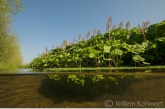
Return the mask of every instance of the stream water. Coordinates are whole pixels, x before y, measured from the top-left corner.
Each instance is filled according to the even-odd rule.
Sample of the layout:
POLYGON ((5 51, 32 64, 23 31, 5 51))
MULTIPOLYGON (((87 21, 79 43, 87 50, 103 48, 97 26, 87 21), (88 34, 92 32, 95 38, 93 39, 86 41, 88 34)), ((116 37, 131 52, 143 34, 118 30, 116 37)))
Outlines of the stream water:
MULTIPOLYGON (((97 82, 93 83, 87 80, 84 86, 77 84, 77 85, 73 83, 69 84, 65 81, 61 82, 62 80, 56 82, 55 80, 49 79, 47 72, 30 72, 29 73, 30 69, 20 69, 18 70, 0 70, 0 108, 29 108, 27 107, 36 108, 63 108, 67 107, 76 108, 94 108, 101 107, 99 108, 112 107, 135 107, 133 108, 140 107, 154 107, 159 108, 157 107, 165 108, 165 70, 154 70, 151 72, 132 72, 134 73, 128 72, 96 72, 100 75, 112 77, 118 77, 122 78, 127 76, 127 79, 118 79, 119 85, 112 84, 107 81, 110 87, 106 89, 108 90, 103 90, 106 81, 102 82, 97 82), (136 77, 141 77, 141 79, 129 79, 136 77)), ((73 73, 76 75, 86 75, 86 77, 91 77, 88 75, 94 75, 95 73, 82 72, 80 73, 73 73)), ((51 74, 62 75, 60 74, 67 75, 73 75, 73 74, 69 73, 55 73, 51 72, 51 74)))

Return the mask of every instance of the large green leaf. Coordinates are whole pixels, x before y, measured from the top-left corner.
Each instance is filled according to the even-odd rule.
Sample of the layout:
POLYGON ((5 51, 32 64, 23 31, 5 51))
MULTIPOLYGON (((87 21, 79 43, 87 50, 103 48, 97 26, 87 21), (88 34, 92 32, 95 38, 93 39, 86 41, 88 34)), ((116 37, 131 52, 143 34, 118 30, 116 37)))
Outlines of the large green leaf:
POLYGON ((60 58, 63 58, 63 55, 59 55, 60 58))
POLYGON ((134 54, 133 59, 135 62, 142 61, 142 62, 146 59, 143 58, 139 55, 135 55, 134 54))
POLYGON ((59 63, 59 59, 55 59, 55 62, 58 63, 59 63))
POLYGON ((93 49, 95 48, 90 47, 88 48, 90 53, 92 53, 96 55, 100 53, 100 51, 93 49))
POLYGON ((49 58, 49 61, 52 62, 54 61, 54 58, 49 58))
POLYGON ((104 52, 106 53, 110 53, 111 46, 104 45, 104 52))
POLYGON ((144 49, 145 47, 145 50, 147 50, 152 48, 156 48, 156 45, 151 42, 147 40, 148 41, 143 42, 142 45, 144 49))
POLYGON ((91 58, 95 57, 95 54, 94 53, 90 53, 89 56, 91 58))
POLYGON ((128 45, 128 44, 124 42, 123 44, 122 42, 122 48, 124 48, 129 52, 131 49, 131 45, 128 45))
POLYGON ((75 61, 76 60, 78 61, 82 59, 78 57, 75 57, 75 61))
POLYGON ((72 59, 67 59, 68 62, 72 61, 72 59))
POLYGON ((136 45, 131 45, 131 50, 129 51, 135 54, 144 53, 145 50, 142 45, 138 44, 134 44, 136 45))
POLYGON ((43 64, 44 63, 48 60, 44 58, 42 60, 43 64))
POLYGON ((161 38, 156 38, 156 40, 161 42, 165 42, 165 37, 159 37, 161 38))
POLYGON ((44 66, 48 66, 48 64, 44 64, 44 66))
POLYGON ((106 42, 107 45, 112 45, 112 40, 109 40, 107 41, 106 42))
POLYGON ((66 53, 67 58, 69 55, 70 57, 70 53, 66 53))
POLYGON ((123 51, 119 49, 118 50, 117 48, 113 50, 109 53, 114 56, 120 55, 120 57, 123 53, 123 51))
POLYGON ((118 40, 113 40, 112 45, 113 46, 118 47, 116 48, 120 48, 121 47, 121 43, 120 42, 122 41, 118 40))
POLYGON ((104 48, 104 44, 102 43, 98 44, 95 45, 98 47, 99 47, 99 49, 103 50, 104 48))

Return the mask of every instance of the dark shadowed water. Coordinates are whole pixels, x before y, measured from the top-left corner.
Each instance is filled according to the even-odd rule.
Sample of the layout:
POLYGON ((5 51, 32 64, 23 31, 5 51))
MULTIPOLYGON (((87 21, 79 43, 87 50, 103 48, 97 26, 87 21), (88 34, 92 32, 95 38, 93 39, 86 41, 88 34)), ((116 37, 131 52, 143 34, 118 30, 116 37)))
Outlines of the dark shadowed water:
MULTIPOLYGON (((95 75, 96 72, 89 72, 91 73, 85 72, 84 73, 76 72, 62 73, 62 72, 55 74, 62 75, 63 73, 64 78, 68 75, 85 75, 88 79, 83 86, 79 84, 75 84, 74 82, 66 83, 68 82, 64 80, 56 81, 49 78, 46 72, 29 72, 30 69, 20 69, 18 70, 0 70, 0 108, 6 108, 6 107, 10 108, 19 107, 26 108, 30 107, 36 108, 45 107, 50 108, 54 108, 63 107, 61 108, 70 107, 79 107, 83 108, 86 107, 90 108, 103 107, 146 107, 165 107, 165 70, 152 70, 144 72, 139 72, 141 71, 130 73, 132 72, 97 72, 97 76, 98 75, 103 75, 103 77, 112 77, 117 78, 118 86, 113 82, 106 81, 92 82, 90 81, 91 75, 95 75), (109 88, 104 89, 107 84, 109 88)), ((49 73, 53 75, 53 72, 49 73)))

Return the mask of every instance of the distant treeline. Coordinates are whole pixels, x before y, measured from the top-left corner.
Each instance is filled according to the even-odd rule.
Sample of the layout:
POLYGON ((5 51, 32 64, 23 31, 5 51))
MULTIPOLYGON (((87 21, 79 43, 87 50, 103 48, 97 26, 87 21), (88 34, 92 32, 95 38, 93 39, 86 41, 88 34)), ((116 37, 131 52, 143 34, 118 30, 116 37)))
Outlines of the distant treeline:
POLYGON ((107 28, 107 33, 101 34, 101 30, 96 31, 96 29, 94 29, 92 34, 92 36, 90 31, 88 31, 84 39, 80 34, 77 41, 74 37, 73 41, 68 43, 66 39, 63 41, 61 46, 57 46, 55 49, 54 47, 49 51, 46 46, 45 51, 45 52, 41 54, 36 58, 29 64, 30 67, 39 69, 48 68, 61 68, 66 67, 64 68, 85 67, 108 67, 115 66, 113 67, 126 66, 138 66, 161 65, 165 65, 165 21, 158 23, 150 25, 150 21, 144 22, 143 21, 142 26, 139 25, 130 29, 130 22, 128 21, 125 26, 125 28, 123 28, 123 24, 121 21, 118 28, 117 26, 117 29, 115 25, 112 26, 112 17, 109 17, 107 21, 106 30, 107 28))

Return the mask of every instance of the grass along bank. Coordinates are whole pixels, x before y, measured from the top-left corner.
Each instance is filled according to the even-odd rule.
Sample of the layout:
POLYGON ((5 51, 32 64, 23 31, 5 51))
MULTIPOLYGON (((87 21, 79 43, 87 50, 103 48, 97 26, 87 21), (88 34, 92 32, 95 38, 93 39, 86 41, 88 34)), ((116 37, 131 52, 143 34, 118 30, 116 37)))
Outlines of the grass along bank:
POLYGON ((46 68, 43 70, 48 72, 51 71, 55 72, 59 72, 62 71, 60 72, 67 71, 97 71, 100 70, 98 71, 103 70, 129 70, 133 69, 131 70, 138 69, 136 70, 141 69, 145 69, 143 70, 147 69, 145 70, 150 69, 165 69, 165 66, 150 66, 146 67, 103 67, 89 68, 46 68))

